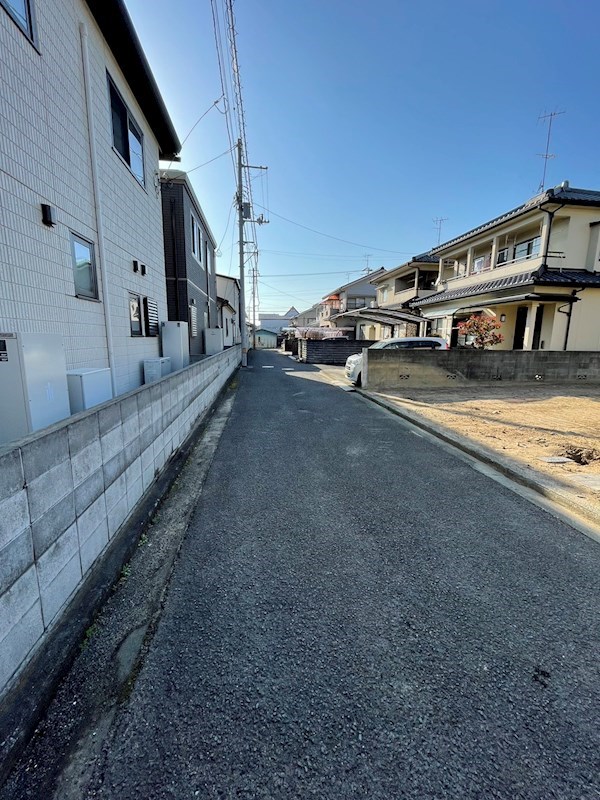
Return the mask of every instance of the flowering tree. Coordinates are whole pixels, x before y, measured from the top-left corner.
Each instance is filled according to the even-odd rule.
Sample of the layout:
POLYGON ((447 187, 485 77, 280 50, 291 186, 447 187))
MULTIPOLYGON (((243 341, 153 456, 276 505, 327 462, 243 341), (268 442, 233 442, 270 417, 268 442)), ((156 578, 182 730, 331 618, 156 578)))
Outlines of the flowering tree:
POLYGON ((468 320, 458 323, 459 334, 466 337, 472 337, 473 341, 473 346, 478 349, 481 349, 501 343, 505 339, 502 334, 497 332, 501 327, 501 323, 496 319, 490 317, 473 315, 468 320))

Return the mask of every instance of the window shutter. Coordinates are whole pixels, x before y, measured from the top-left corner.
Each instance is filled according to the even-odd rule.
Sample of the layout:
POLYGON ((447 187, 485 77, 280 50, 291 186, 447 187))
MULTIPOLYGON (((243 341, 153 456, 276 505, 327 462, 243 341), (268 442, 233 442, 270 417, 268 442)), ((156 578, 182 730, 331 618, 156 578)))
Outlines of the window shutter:
POLYGON ((146 336, 150 336, 155 337, 159 335, 159 325, 158 306, 156 301, 145 296, 143 300, 146 336))

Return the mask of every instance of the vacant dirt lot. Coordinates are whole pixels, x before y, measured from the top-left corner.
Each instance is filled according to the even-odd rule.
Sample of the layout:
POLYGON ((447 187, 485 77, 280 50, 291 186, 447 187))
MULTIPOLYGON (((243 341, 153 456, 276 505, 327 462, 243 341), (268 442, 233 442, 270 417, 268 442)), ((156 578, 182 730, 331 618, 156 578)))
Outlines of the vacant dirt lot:
POLYGON ((503 386, 481 384, 442 390, 409 389, 402 393, 388 392, 381 394, 404 408, 496 450, 520 463, 596 492, 600 495, 600 386, 578 385, 551 386, 545 385, 525 386, 521 385, 503 386), (540 459, 574 454, 573 448, 591 452, 586 454, 593 459, 587 464, 580 464, 573 460, 563 463, 549 463, 540 459))

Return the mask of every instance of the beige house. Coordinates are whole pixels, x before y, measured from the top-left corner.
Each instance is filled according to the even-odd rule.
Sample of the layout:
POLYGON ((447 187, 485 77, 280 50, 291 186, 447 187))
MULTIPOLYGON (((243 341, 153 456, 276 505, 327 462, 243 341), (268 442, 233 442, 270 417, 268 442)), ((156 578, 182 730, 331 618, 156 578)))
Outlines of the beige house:
POLYGON ((573 188, 566 181, 559 186, 539 194, 520 206, 452 240, 432 249, 431 254, 438 258, 438 273, 434 293, 425 288, 416 299, 409 302, 411 308, 419 311, 427 321, 426 334, 444 336, 453 345, 459 344, 457 324, 473 314, 485 314, 499 321, 504 339, 495 349, 600 350, 600 192, 573 188))
MULTIPOLYGON (((366 307, 375 302, 375 289, 371 282, 374 277, 384 273, 385 269, 383 267, 378 270, 349 283, 339 287, 324 297, 318 308, 317 324, 321 327, 339 328, 348 326, 344 315, 349 312, 366 307)), ((350 326, 355 327, 352 321, 350 326)))

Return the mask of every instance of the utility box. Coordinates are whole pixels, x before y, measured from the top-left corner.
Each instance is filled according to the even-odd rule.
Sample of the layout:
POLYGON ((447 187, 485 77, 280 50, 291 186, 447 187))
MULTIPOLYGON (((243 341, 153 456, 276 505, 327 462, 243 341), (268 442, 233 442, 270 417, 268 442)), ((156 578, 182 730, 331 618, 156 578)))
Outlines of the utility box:
POLYGON ((158 380, 171 372, 170 362, 171 358, 158 357, 157 358, 145 359, 143 363, 144 373, 144 383, 147 384, 158 380))
POLYGON ((171 368, 173 372, 177 371, 189 365, 189 346, 188 323, 181 321, 162 321, 161 326, 162 352, 164 357, 169 357, 171 360, 171 368))
POLYGON ((62 337, 54 334, 0 332, 0 444, 13 441, 70 416, 70 409, 66 369, 66 361, 62 337))
POLYGON ((212 355, 220 352, 224 349, 223 340, 223 330, 220 328, 208 328, 204 330, 205 355, 212 355))
POLYGON ((113 398, 110 368, 81 368, 67 371, 67 380, 71 415, 93 407, 113 398))

